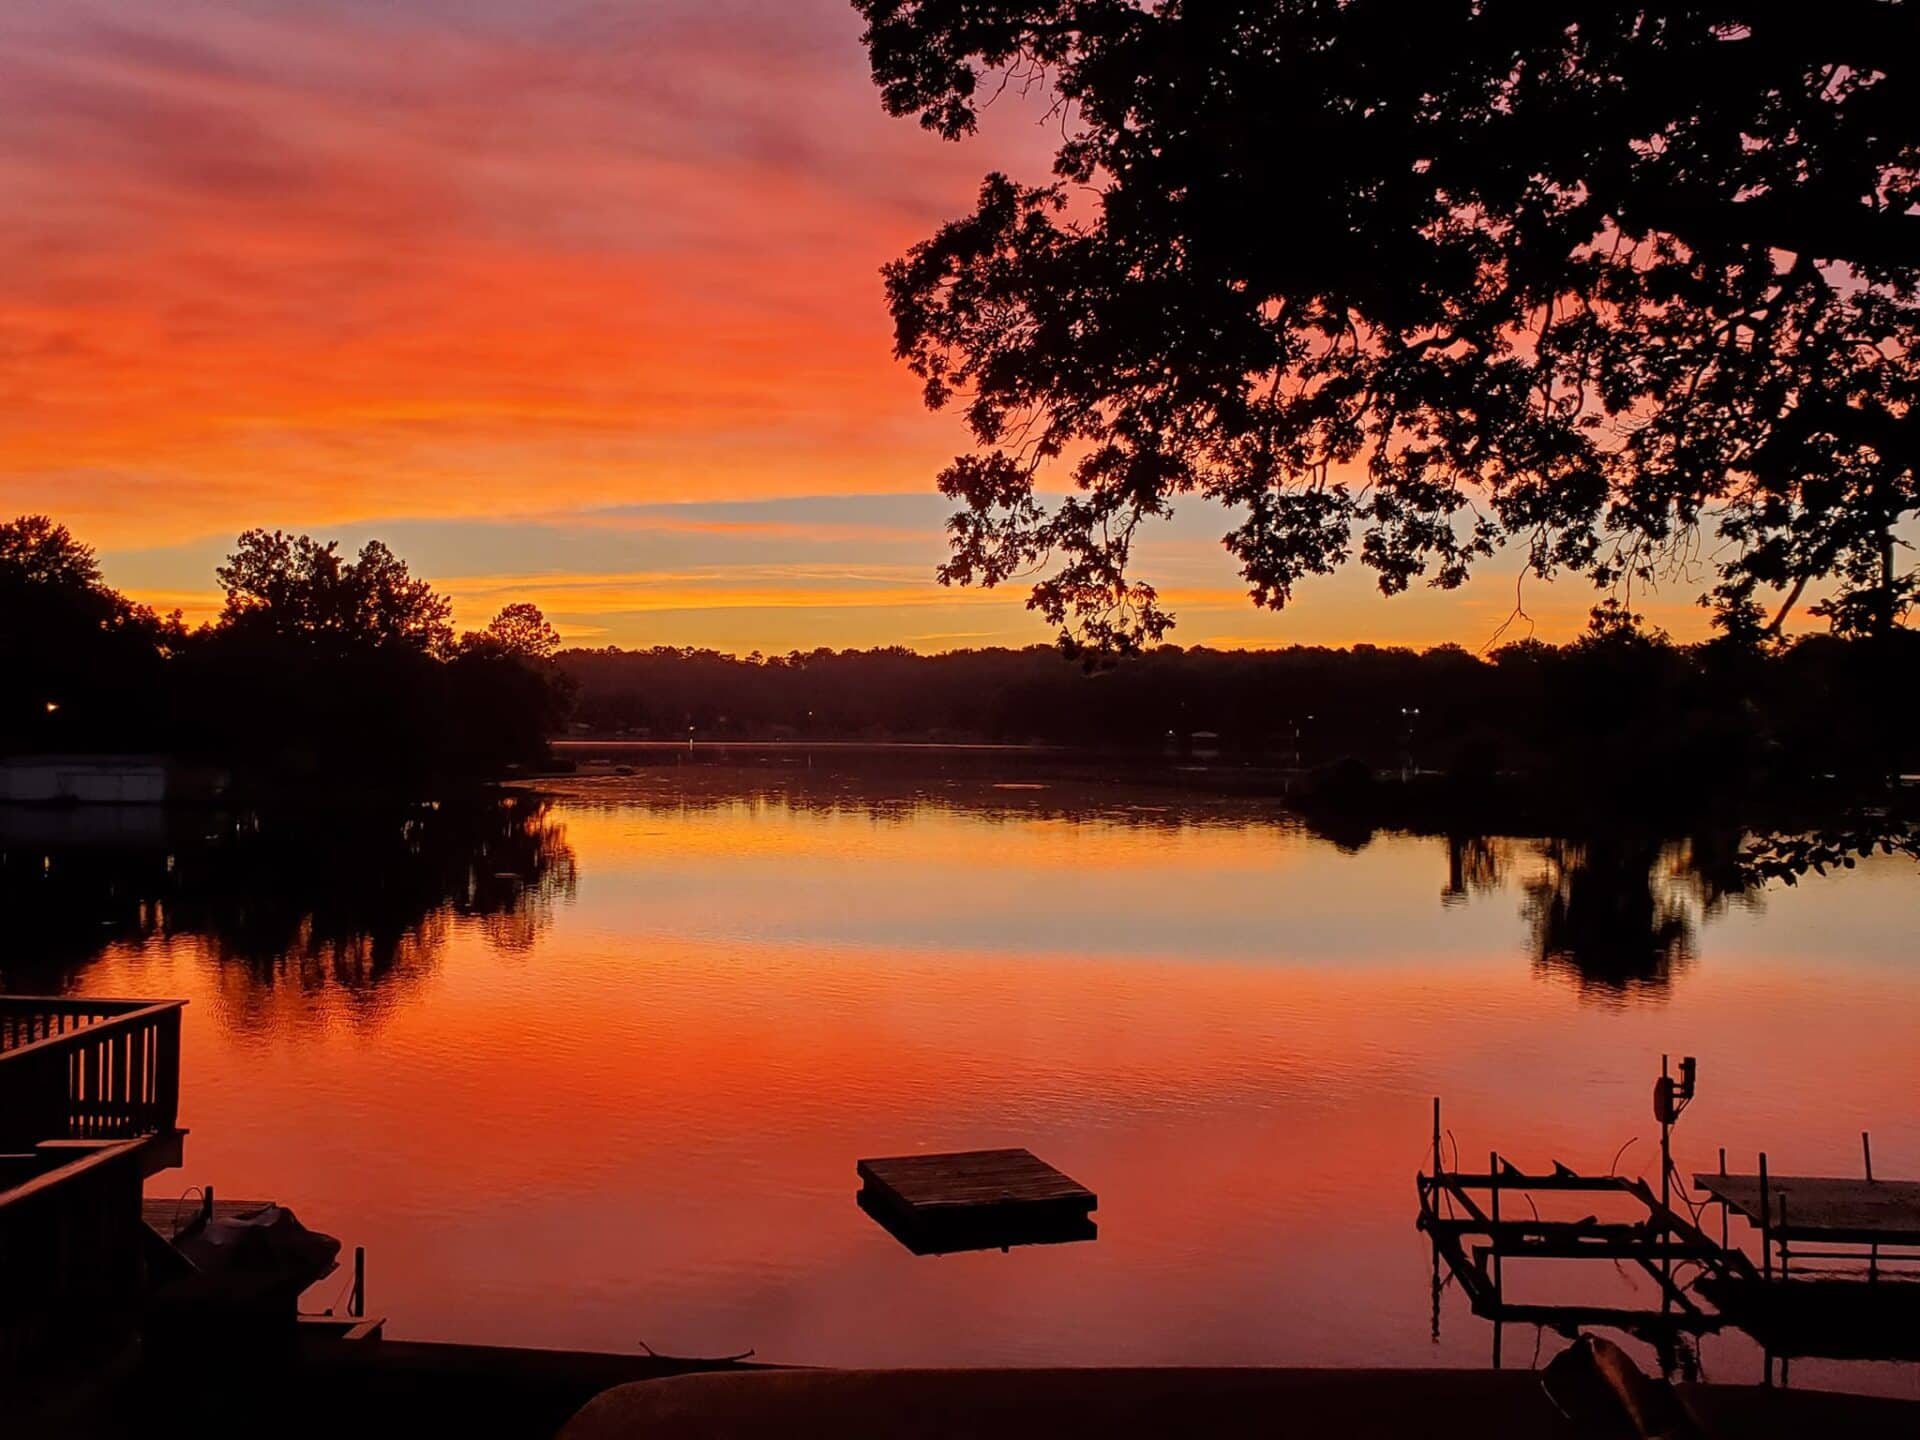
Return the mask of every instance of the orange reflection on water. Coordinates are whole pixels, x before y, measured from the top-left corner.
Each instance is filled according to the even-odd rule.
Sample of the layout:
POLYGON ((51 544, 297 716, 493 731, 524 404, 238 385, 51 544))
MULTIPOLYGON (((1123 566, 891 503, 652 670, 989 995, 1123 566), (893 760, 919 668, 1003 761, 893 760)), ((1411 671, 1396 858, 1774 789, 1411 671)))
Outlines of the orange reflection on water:
MULTIPOLYGON (((1429 1257, 1412 1221, 1435 1093, 1460 1151, 1605 1170, 1627 1140, 1622 1170, 1653 1173, 1648 1091, 1664 1051, 1699 1056, 1703 1089, 1677 1140, 1683 1169, 1767 1147, 1777 1168, 1850 1173, 1867 1128, 1883 1173, 1920 1174, 1913 1017, 1920 979, 1900 956, 1915 877, 1884 864, 1695 920, 1686 967, 1596 994, 1538 959, 1522 893, 1534 842, 1514 841, 1509 872, 1448 906, 1445 841, 1383 836, 1351 854, 1247 807, 1065 807, 1059 795, 802 793, 644 778, 572 786, 556 813, 579 865, 577 892, 551 908, 530 946, 504 947, 484 919, 438 919, 392 983, 353 997, 324 975, 222 964, 195 938, 116 947, 84 974, 87 989, 186 994, 188 1166, 178 1180, 287 1199, 312 1223, 369 1247, 374 1304, 403 1336, 715 1353, 755 1347, 766 1358, 812 1363, 1152 1362, 1485 1364, 1487 1329, 1449 1295, 1438 1342, 1430 1337, 1429 1257), (936 1258, 911 1257, 851 1203, 860 1155, 1025 1144, 1101 1195, 1095 1243, 936 1258)), ((1709 1343, 1725 1378, 1755 1379, 1759 1361, 1734 1337, 1709 1343)), ((1910 1372, 1834 1367, 1835 1382, 1912 1390, 1910 1372)))

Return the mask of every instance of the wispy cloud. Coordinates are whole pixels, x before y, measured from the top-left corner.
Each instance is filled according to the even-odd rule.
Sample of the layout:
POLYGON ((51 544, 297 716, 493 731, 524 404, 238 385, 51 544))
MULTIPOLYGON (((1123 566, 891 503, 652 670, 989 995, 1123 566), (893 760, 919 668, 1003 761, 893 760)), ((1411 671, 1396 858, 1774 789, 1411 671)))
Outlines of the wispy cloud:
MULTIPOLYGON (((376 534, 453 592, 467 624, 506 598, 536 598, 571 636, 756 646, 1049 638, 1019 588, 985 595, 936 587, 947 507, 928 482, 965 438, 955 417, 924 414, 913 378, 894 362, 877 269, 944 218, 965 211, 986 168, 1041 176, 1057 134, 1011 95, 989 113, 983 137, 956 148, 881 113, 845 0, 652 0, 648 4, 507 0, 257 0, 245 6, 42 0, 0 11, 0 510, 52 510, 101 548, 110 578, 169 608, 212 613, 211 570, 240 529, 260 524, 361 541, 376 534)), ((1139 555, 1183 621, 1178 640, 1478 639, 1510 610, 1511 575, 1458 594, 1380 601, 1358 573, 1309 587, 1284 617, 1250 611, 1205 507, 1189 507, 1139 555)))
POLYGON ((349 523, 405 507, 442 516, 652 500, 915 488, 953 445, 954 425, 921 414, 911 380, 892 365, 876 267, 938 218, 965 205, 981 161, 880 115, 857 42, 858 18, 837 0, 750 5, 681 0, 643 6, 265 4, 248 8, 110 7, 51 0, 0 17, 0 175, 10 222, 0 234, 0 483, 16 506, 58 508, 106 543, 183 538, 274 508, 309 523, 349 523))

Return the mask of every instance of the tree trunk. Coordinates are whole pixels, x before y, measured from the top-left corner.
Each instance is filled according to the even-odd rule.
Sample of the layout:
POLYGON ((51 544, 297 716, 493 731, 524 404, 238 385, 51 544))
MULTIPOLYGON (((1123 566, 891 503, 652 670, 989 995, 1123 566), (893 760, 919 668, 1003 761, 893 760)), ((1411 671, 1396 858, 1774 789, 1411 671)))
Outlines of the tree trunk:
POLYGON ((1883 640, 1892 638, 1897 623, 1898 611, 1895 577, 1895 542, 1892 521, 1883 530, 1881 538, 1881 571, 1880 612, 1877 617, 1876 632, 1883 640))

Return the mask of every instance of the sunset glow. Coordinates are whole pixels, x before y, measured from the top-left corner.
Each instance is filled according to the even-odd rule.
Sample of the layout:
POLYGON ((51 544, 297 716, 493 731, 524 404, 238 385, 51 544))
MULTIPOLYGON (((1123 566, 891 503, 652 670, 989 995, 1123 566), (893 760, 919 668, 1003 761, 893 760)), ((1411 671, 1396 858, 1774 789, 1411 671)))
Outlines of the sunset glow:
MULTIPOLYGON (((880 112, 851 10, 839 0, 631 5, 461 4, 119 7, 53 0, 0 17, 0 205, 0 510, 51 512, 100 549, 108 579, 149 603, 204 620, 218 607, 211 570, 239 530, 261 524, 354 541, 377 534, 453 595, 461 623, 478 624, 500 603, 531 598, 577 643, 700 644, 742 651, 895 643, 926 649, 1050 639, 1017 587, 982 598, 935 587, 946 511, 931 476, 966 440, 958 418, 924 412, 914 378, 894 361, 877 269, 967 205, 986 169, 1043 175, 1053 141, 1038 105, 1007 96, 972 142, 953 147, 880 112)), ((1518 557, 1498 561, 1466 591, 1382 600, 1359 571, 1310 586, 1283 617, 1253 611, 1218 543, 1224 517, 1194 508, 1146 545, 1142 571, 1170 597, 1182 643, 1485 642, 1514 610, 1518 557)), ((1542 636, 1577 630, 1592 596, 1580 585, 1534 586, 1525 605, 1542 636)), ((1701 628, 1685 584, 1640 608, 1681 634, 1701 628)))

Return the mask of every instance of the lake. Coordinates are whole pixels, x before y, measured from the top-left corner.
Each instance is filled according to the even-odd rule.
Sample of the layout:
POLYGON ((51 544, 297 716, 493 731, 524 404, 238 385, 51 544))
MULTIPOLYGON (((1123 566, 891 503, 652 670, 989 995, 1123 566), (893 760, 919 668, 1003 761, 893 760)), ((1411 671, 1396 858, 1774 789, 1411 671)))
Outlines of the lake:
MULTIPOLYGON (((1728 840, 1316 834, 1272 803, 1162 784, 1100 783, 989 755, 869 771, 790 754, 744 766, 604 765, 501 800, 286 827, 130 813, 10 815, 1 870, 15 949, 0 971, 7 989, 184 997, 185 1169, 156 1177, 149 1193, 278 1197, 312 1225, 367 1248, 369 1304, 397 1337, 717 1355, 817 1364, 1486 1365, 1492 1331, 1449 1286, 1434 1311, 1432 1252, 1413 1222, 1436 1094, 1457 1153, 1659 1177, 1650 1092, 1664 1054, 1698 1056, 1701 1094, 1675 1133, 1679 1169, 1744 1168, 1765 1148, 1775 1172, 1859 1174, 1861 1131, 1872 1130, 1877 1174, 1920 1176, 1920 969, 1913 946, 1920 873, 1898 858, 1758 894, 1727 893, 1708 878, 1728 840), (1099 1193, 1097 1240, 916 1258, 854 1204, 860 1156, 1024 1145, 1099 1193)), ((1794 1381, 1920 1395, 1912 1366, 1796 1361, 1794 1381)), ((1701 1343, 1708 1379, 1756 1382, 1760 1355, 1736 1332, 1701 1343)), ((1507 1326, 1505 1364, 1543 1363, 1560 1341, 1507 1326)), ((1604 1285, 1641 1304, 1654 1292, 1605 1266, 1604 1285)), ((308 1295, 310 1307, 336 1300, 342 1275, 308 1295)))

